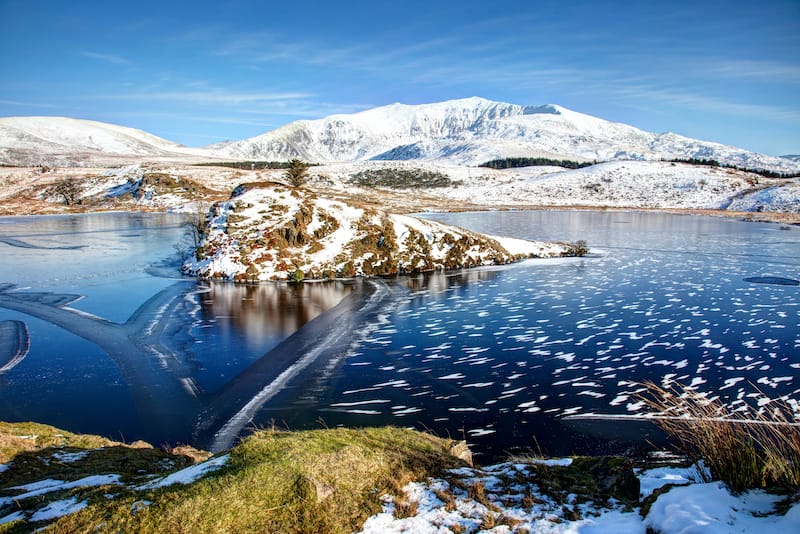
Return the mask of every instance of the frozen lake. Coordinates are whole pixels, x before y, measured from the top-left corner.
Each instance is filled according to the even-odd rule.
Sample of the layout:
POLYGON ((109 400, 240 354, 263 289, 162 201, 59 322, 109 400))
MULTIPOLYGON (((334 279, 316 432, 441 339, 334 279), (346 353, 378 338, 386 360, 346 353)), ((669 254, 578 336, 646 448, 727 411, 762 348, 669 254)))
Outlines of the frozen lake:
POLYGON ((255 287, 200 283, 177 276, 176 245, 184 235, 179 215, 122 214, 0 219, 0 283, 11 284, 0 295, 0 420, 37 420, 74 430, 160 443, 182 441, 220 448, 249 426, 276 423, 295 429, 320 426, 396 424, 466 439, 485 455, 532 448, 549 454, 619 452, 659 437, 639 423, 564 418, 588 413, 637 415, 644 409, 635 395, 639 382, 680 383, 719 395, 734 409, 748 403, 764 406, 779 398, 799 409, 800 301, 800 229, 714 218, 627 212, 500 212, 425 215, 438 220, 497 235, 571 241, 586 239, 594 253, 588 258, 532 261, 506 267, 390 281, 255 287))

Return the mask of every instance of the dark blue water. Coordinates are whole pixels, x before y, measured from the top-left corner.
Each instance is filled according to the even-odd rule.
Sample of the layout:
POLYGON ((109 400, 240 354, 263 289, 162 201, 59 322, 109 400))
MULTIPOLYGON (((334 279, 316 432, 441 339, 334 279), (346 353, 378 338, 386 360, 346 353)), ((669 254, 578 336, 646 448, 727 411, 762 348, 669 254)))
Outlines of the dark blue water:
POLYGON ((721 399, 733 409, 767 409, 776 401, 786 401, 799 413, 800 323, 800 292, 796 286, 751 283, 745 278, 767 276, 800 279, 800 234, 799 229, 713 218, 637 213, 543 212, 433 214, 426 217, 480 231, 517 237, 573 241, 585 238, 594 252, 589 258, 533 261, 501 269, 455 273, 396 283, 405 288, 383 320, 353 346, 351 355, 306 384, 262 415, 294 427, 309 426, 314 419, 330 425, 362 425, 384 423, 430 429, 441 435, 464 437, 487 455, 528 449, 554 454, 626 451, 661 438, 651 426, 634 421, 597 421, 574 418, 586 414, 645 414, 641 383, 649 380, 666 387, 681 384, 721 399))
MULTIPOLYGON (((249 399, 222 402, 217 399, 221 390, 308 321, 335 305, 349 290, 340 284, 237 286, 232 284, 201 282, 179 275, 180 261, 189 244, 182 215, 117 213, 73 216, 0 218, 0 420, 45 422, 76 432, 91 432, 126 440, 145 439, 154 443, 198 443, 224 421, 225 415, 249 399)), ((259 387, 257 379, 251 378, 250 390, 259 387)))
POLYGON ((714 218, 643 213, 543 212, 432 214, 427 217, 498 235, 567 241, 586 240, 593 252, 588 258, 532 261, 505 267, 380 282, 367 286, 375 307, 325 313, 352 291, 353 285, 249 286, 198 283, 178 277, 176 247, 184 239, 180 216, 131 214, 0 219, 1 281, 18 285, 8 293, 80 294, 83 299, 57 306, 62 314, 75 309, 97 316, 58 327, 42 315, 0 307, 0 321, 26 323, 31 349, 20 362, 0 375, 0 420, 36 420, 76 430, 159 443, 196 440, 239 418, 228 430, 275 423, 291 428, 396 424, 466 439, 487 456, 528 449, 550 454, 621 452, 659 438, 650 426, 635 422, 574 419, 585 414, 640 416, 646 410, 638 396, 644 379, 668 386, 677 382, 720 398, 734 409, 764 408, 781 399, 799 412, 800 290, 797 286, 754 282, 775 278, 799 280, 800 229, 714 218), (153 395, 163 395, 162 403, 149 402, 153 395), (107 342, 120 335, 124 346, 107 342), (244 409, 251 396, 262 400, 244 409), (99 325, 98 316, 115 324, 99 325))

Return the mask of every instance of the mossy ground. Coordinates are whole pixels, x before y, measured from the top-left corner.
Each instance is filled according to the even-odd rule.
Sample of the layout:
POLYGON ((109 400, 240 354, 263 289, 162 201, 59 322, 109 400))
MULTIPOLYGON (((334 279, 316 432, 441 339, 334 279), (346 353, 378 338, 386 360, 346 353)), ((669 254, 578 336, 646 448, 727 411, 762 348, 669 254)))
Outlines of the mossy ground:
POLYGON ((15 423, 0 422, 0 463, 6 463, 12 460, 17 454, 29 451, 35 451, 51 447, 69 447, 79 449, 85 449, 117 445, 121 445, 121 443, 99 436, 76 434, 61 430, 51 426, 42 424, 29 422, 15 423))
MULTIPOLYGON (((388 492, 397 493, 407 482, 441 474, 447 469, 464 464, 449 454, 451 442, 424 433, 391 427, 368 429, 332 429, 298 432, 262 431, 254 434, 229 451, 230 457, 225 467, 204 479, 191 485, 177 485, 146 491, 133 489, 135 476, 123 474, 125 463, 115 460, 115 448, 90 453, 95 474, 121 473, 126 484, 85 490, 78 497, 90 503, 83 511, 63 517, 48 527, 48 532, 350 532, 359 527, 368 516, 381 510, 380 496, 388 492), (115 494, 113 499, 105 497, 109 492, 115 494)), ((147 467, 148 473, 154 473, 153 465, 163 465, 168 453, 151 450, 129 449, 132 469, 143 480, 144 454, 163 454, 161 461, 154 457, 147 467)), ((48 477, 66 480, 81 478, 87 470, 75 461, 72 476, 62 470, 55 476, 42 469, 30 472, 36 481, 48 477)), ((0 531, 29 531, 44 525, 18 522, 0 527, 0 531)), ((56 497, 62 499, 71 496, 61 491, 56 497)), ((21 456, 17 454, 8 474, 21 456)))

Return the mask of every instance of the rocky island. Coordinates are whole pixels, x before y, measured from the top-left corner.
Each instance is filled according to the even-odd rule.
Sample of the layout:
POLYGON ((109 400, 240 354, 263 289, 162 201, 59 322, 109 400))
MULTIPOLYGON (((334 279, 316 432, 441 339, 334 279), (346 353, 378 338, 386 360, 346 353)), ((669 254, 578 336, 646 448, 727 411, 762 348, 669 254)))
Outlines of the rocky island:
POLYGON ((345 278, 360 276, 392 276, 481 266, 505 264, 528 258, 544 258, 581 255, 586 252, 584 244, 553 243, 483 235, 475 232, 413 217, 388 213, 351 200, 346 202, 322 197, 307 188, 289 186, 276 182, 245 183, 233 190, 230 200, 212 205, 206 219, 196 226, 200 237, 196 253, 183 264, 183 272, 206 278, 226 279, 242 282, 345 278))

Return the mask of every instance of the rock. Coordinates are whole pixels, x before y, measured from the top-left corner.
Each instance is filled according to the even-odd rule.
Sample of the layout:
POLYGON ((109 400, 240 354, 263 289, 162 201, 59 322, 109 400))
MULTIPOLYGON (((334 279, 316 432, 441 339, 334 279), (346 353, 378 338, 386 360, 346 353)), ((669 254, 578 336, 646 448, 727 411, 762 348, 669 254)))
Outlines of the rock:
POLYGON ((467 444, 467 442, 462 440, 458 442, 449 449, 449 454, 467 463, 470 467, 474 467, 472 453, 467 444))
POLYGON ((207 451, 197 449, 191 446, 186 445, 182 445, 173 448, 170 452, 174 455, 179 455, 188 457, 192 459, 194 463, 199 463, 205 461, 214 455, 207 451))

